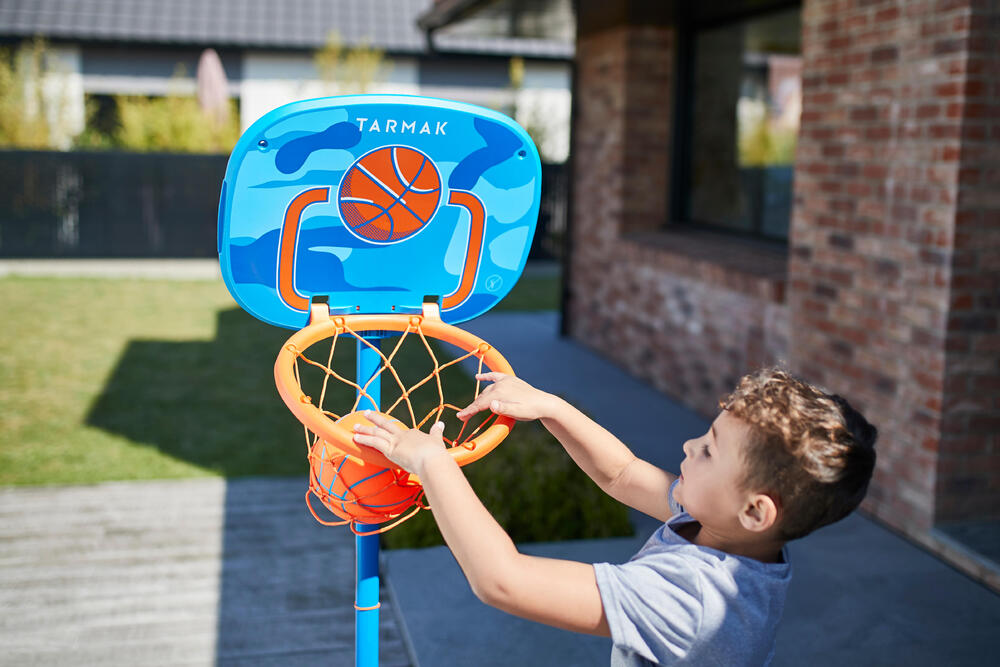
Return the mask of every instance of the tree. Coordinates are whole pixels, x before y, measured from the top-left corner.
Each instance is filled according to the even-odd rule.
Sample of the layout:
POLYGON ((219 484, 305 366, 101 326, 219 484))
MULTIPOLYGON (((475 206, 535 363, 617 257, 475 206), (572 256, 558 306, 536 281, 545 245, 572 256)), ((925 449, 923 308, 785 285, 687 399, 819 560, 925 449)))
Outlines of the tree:
MULTIPOLYGON (((210 116, 201 108, 193 95, 182 95, 172 89, 166 97, 150 97, 134 95, 120 95, 115 97, 118 114, 119 126, 113 135, 112 145, 129 150, 198 153, 211 153, 230 152, 240 135, 239 121, 235 102, 230 99, 226 113, 220 118, 214 114, 210 116)), ((179 68, 174 79, 183 78, 183 70, 179 68)))
POLYGON ((67 94, 57 79, 64 73, 50 53, 44 40, 38 38, 15 49, 0 49, 0 146, 37 149, 64 148, 70 139, 67 94))
POLYGON ((314 55, 314 64, 326 95, 362 94, 369 92, 374 83, 384 77, 387 67, 382 50, 371 48, 366 43, 349 49, 344 47, 339 35, 335 30, 328 34, 325 46, 314 55))

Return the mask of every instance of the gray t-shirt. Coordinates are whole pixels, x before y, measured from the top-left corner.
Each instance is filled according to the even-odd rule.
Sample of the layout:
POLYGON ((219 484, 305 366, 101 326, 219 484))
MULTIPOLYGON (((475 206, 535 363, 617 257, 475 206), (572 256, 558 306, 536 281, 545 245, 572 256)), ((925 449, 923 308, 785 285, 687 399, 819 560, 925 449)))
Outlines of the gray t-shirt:
MULTIPOLYGON (((682 511, 660 527, 629 562, 621 565, 598 563, 593 566, 613 641, 611 667, 659 665, 767 665, 772 657, 777 626, 781 616, 791 572, 786 549, 782 551, 782 563, 771 564, 693 544, 675 532, 679 526, 695 520, 682 511)), ((671 488, 671 508, 680 510, 673 501, 671 488)))

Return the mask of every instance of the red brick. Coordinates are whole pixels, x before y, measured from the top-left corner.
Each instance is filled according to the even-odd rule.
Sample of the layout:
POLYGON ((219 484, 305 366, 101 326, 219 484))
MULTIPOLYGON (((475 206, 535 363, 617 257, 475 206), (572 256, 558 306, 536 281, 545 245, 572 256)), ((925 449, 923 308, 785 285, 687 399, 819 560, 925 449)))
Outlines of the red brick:
POLYGON ((862 167, 862 176, 867 179, 880 180, 884 179, 887 176, 888 170, 887 166, 880 164, 870 164, 862 167))
POLYGON ((950 97, 962 94, 962 83, 959 81, 949 81, 949 82, 937 85, 934 90, 934 95, 941 97, 950 97))
POLYGON ((879 114, 879 109, 875 106, 870 105, 866 106, 862 106, 851 109, 849 117, 852 122, 862 122, 876 120, 879 114))
POLYGON ((900 15, 899 8, 897 7, 888 7, 875 13, 875 19, 876 23, 884 23, 894 21, 898 19, 900 15))
POLYGON ((939 104, 923 104, 918 107, 916 113, 916 118, 924 120, 932 118, 936 118, 940 116, 941 108, 939 104))
POLYGON ((826 75, 826 84, 829 86, 841 86, 848 83, 850 76, 848 71, 836 71, 826 75))

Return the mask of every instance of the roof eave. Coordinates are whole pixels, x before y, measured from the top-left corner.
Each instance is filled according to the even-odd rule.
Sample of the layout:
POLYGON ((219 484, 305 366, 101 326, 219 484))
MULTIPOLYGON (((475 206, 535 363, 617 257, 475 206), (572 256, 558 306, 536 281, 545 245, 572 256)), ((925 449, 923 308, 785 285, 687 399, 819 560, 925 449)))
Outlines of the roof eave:
POLYGON ((488 4, 492 0, 439 0, 429 10, 417 18, 417 25, 427 33, 430 40, 430 33, 439 28, 447 26, 472 13, 481 6, 488 4))

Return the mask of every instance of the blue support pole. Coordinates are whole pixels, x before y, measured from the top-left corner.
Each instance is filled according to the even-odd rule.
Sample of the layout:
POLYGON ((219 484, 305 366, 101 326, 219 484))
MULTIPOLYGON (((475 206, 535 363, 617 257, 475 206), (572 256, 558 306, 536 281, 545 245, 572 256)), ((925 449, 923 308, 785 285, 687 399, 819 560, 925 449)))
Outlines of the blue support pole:
MULTIPOLYGON (((379 535, 356 536, 356 584, 355 605, 356 609, 355 654, 355 667, 379 667, 379 535)), ((356 370, 357 383, 364 387, 377 371, 382 363, 378 353, 358 340, 356 370)), ((368 397, 362 397, 358 409, 380 410, 380 377, 371 381, 367 388, 368 397)), ((368 532, 377 529, 377 525, 357 524, 358 532, 368 532)), ((364 336, 376 349, 380 346, 380 336, 364 336)))

